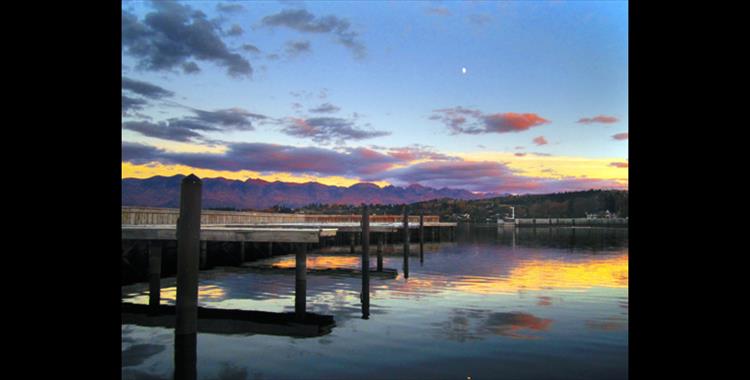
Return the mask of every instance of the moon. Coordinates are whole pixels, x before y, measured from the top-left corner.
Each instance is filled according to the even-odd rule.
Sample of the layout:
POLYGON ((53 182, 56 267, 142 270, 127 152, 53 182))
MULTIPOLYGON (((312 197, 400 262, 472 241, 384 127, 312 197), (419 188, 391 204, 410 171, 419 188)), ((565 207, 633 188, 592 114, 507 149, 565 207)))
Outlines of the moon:
POLYGON ((466 67, 462 67, 462 74, 466 74, 467 72, 467 71, 466 67))

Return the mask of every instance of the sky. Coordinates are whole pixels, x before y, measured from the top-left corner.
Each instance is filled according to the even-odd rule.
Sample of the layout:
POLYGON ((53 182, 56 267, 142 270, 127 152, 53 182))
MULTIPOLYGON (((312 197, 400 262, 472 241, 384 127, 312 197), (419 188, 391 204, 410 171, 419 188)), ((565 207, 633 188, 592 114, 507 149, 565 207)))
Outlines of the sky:
POLYGON ((345 186, 367 181, 379 185, 449 187, 484 193, 544 193, 593 189, 628 189, 628 17, 626 1, 413 1, 302 2, 122 1, 122 178, 183 174, 245 180, 251 178, 345 186))

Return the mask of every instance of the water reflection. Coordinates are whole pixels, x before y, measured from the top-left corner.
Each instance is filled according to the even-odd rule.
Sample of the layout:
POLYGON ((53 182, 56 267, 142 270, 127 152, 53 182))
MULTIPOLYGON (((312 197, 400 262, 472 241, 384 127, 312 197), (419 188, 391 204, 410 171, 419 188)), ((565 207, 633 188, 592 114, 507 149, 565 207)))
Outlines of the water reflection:
MULTIPOLYGON (((197 366, 198 378, 245 378, 257 375, 266 378, 378 378, 385 370, 395 378, 465 378, 469 367, 473 378, 549 378, 554 377, 625 378, 627 365, 628 299, 628 263, 627 230, 544 228, 502 230, 493 225, 457 229, 456 243, 425 244, 425 250, 408 257, 407 263, 423 259, 423 265, 411 265, 408 280, 404 276, 402 245, 384 246, 383 267, 401 269, 396 277, 379 277, 373 271, 365 289, 360 275, 325 274, 307 275, 307 311, 335 316, 337 327, 326 336, 303 339, 265 335, 233 336, 198 333, 197 366), (361 295, 367 287, 370 295, 369 320, 362 319, 366 306, 361 295)), ((294 271, 265 272, 251 268, 218 268, 200 273, 199 302, 203 307, 294 312, 294 271)), ((161 374, 171 378, 172 368, 154 363, 171 362, 172 349, 146 333, 155 328, 137 326, 142 335, 126 332, 134 326, 123 325, 123 374, 135 378, 161 374)), ((361 253, 350 254, 346 246, 343 251, 310 252, 306 262, 309 269, 341 268, 355 270, 361 269, 361 253)), ((252 263, 257 266, 294 268, 294 256, 289 255, 252 263)), ((148 303, 147 286, 141 289, 131 288, 124 292, 126 302, 148 303)), ((174 304, 174 287, 162 290, 162 303, 174 304)))
POLYGON ((132 366, 136 366, 141 364, 150 357, 163 351, 166 347, 162 345, 150 344, 135 344, 122 351, 122 365, 125 367, 132 366))
POLYGON ((490 310, 464 309, 452 309, 447 320, 433 325, 437 327, 439 334, 446 339, 461 342, 484 339, 490 335, 494 335, 516 339, 536 339, 541 336, 536 333, 547 331, 552 323, 552 319, 541 318, 529 313, 520 311, 508 312, 494 312, 490 310))

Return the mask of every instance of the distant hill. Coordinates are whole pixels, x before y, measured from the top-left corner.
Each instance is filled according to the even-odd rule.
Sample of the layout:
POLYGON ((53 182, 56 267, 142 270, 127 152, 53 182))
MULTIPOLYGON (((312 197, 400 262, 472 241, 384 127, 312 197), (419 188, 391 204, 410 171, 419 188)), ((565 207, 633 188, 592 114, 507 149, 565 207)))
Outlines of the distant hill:
MULTIPOLYGON (((414 215, 421 212, 432 215, 439 215, 442 221, 494 222, 506 214, 510 214, 510 206, 515 207, 515 217, 520 218, 556 218, 585 217, 587 213, 598 213, 609 211, 621 217, 628 217, 628 191, 616 190, 589 190, 562 193, 494 196, 481 199, 457 199, 446 198, 415 202, 409 205, 409 212, 414 215)), ((341 205, 310 205, 297 211, 306 213, 349 214, 362 212, 358 207, 341 205)), ((397 214, 401 212, 401 206, 393 205, 379 205, 371 208, 371 212, 381 214, 397 214)))
POLYGON ((474 200, 444 199, 419 202, 409 206, 414 210, 421 210, 427 213, 440 215, 442 220, 468 220, 474 222, 496 221, 498 217, 502 217, 506 214, 510 214, 510 206, 514 206, 516 218, 578 218, 585 217, 587 213, 600 213, 606 211, 616 214, 620 217, 628 217, 628 190, 588 190, 581 191, 546 194, 506 195, 474 200))
MULTIPOLYGON (((295 208, 313 204, 356 205, 363 203, 374 204, 401 204, 445 198, 468 200, 484 198, 490 195, 477 195, 465 190, 444 188, 438 189, 416 185, 405 187, 387 186, 382 188, 370 183, 359 183, 349 187, 329 186, 314 182, 305 183, 271 182, 258 179, 249 179, 245 181, 216 178, 203 178, 203 208, 245 209, 264 210, 275 206, 295 208)), ((179 196, 180 184, 183 174, 170 177, 157 176, 145 179, 122 179, 122 206, 179 207, 179 196)))

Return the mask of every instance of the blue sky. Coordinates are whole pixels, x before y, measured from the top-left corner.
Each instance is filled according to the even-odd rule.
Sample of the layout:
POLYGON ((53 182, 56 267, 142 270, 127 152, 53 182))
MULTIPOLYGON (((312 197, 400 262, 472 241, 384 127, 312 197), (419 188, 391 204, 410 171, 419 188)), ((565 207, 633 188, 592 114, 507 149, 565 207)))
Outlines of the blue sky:
MULTIPOLYGON (((361 147, 388 155, 389 149, 410 147, 439 153, 470 162, 495 162, 519 176, 570 181, 572 177, 618 181, 616 187, 627 186, 627 168, 609 166, 613 162, 628 162, 628 138, 612 138, 628 132, 627 2, 612 1, 484 2, 475 1, 415 2, 182 2, 177 8, 157 9, 152 2, 125 1, 122 10, 147 28, 147 15, 164 15, 182 8, 201 12, 228 51, 241 56, 252 68, 252 74, 230 75, 221 61, 186 52, 178 58, 199 65, 200 72, 187 74, 180 66, 153 68, 143 63, 150 57, 134 51, 129 35, 123 35, 123 77, 169 90, 174 96, 153 100, 136 112, 123 112, 123 150, 136 143, 163 150, 176 149, 173 140, 150 137, 125 125, 146 120, 152 123, 191 116, 191 108, 209 111, 235 109, 265 116, 263 120, 253 119, 252 129, 201 128, 201 137, 179 143, 196 147, 251 143, 331 150, 342 154, 361 147), (336 118, 339 126, 317 123, 318 138, 284 129, 296 120, 307 121, 305 131, 309 132, 314 118, 336 118), (523 156, 507 156, 519 152, 541 153, 545 160, 539 168, 558 169, 557 176, 546 177, 523 156), (599 162, 607 168, 573 170, 569 163, 557 167, 554 157, 574 157, 586 163, 599 162), (512 124, 511 114, 526 114, 544 122, 512 124), (337 112, 317 113, 309 110, 324 104, 332 105, 337 112), (488 127, 492 114, 503 127, 511 124, 519 128, 488 127), (371 132, 373 137, 359 139, 351 130, 371 132), (343 123, 351 127, 335 138, 330 137, 343 123), (547 143, 541 146, 531 142, 541 135, 547 143), (242 49, 247 44, 257 47, 259 54, 242 49), (472 110, 471 116, 455 113, 456 109, 472 110), (294 42, 301 48, 294 52, 288 49, 294 42), (578 122, 585 118, 594 119, 591 123, 578 122), (449 127, 452 119, 459 129, 449 127)), ((424 162, 408 160, 383 169, 382 175, 342 173, 343 177, 404 184, 409 180, 388 176, 385 171, 424 162)), ((188 163, 180 157, 148 156, 166 166, 188 163)), ((324 177, 330 174, 291 167, 289 175, 324 177)), ((141 166, 145 174, 146 158, 128 161, 128 174, 134 174, 132 165, 141 166)), ((152 44, 148 54, 160 54, 161 44, 152 44)), ((470 188, 476 191, 503 190, 480 185, 470 188)), ((158 35, 153 33, 137 41, 143 44, 158 35)), ((259 173, 258 166, 242 168, 259 173)), ((221 171, 218 166, 204 168, 221 171)))

